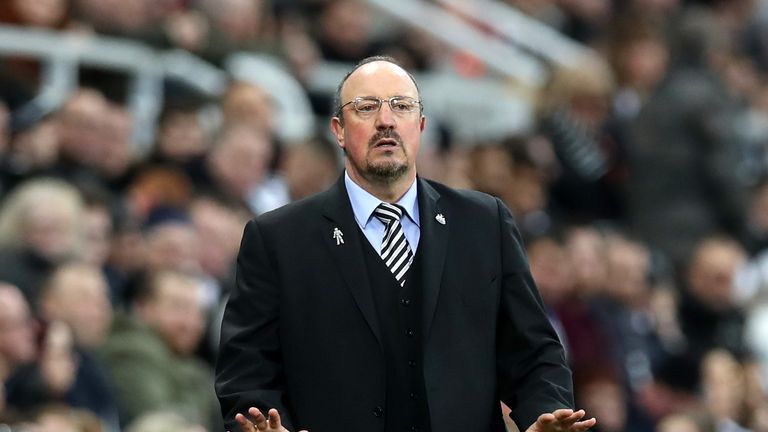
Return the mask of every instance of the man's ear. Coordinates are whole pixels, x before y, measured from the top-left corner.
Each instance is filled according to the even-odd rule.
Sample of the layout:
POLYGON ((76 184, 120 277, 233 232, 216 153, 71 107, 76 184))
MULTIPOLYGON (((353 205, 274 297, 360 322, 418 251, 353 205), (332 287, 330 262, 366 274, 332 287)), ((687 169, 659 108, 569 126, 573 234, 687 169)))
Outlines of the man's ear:
POLYGON ((420 123, 420 130, 422 133, 425 129, 426 123, 426 116, 422 115, 421 114, 420 123))
POLYGON ((338 117, 332 117, 329 127, 331 131, 337 140, 337 144, 343 149, 345 149, 344 134, 344 127, 340 118, 338 117))

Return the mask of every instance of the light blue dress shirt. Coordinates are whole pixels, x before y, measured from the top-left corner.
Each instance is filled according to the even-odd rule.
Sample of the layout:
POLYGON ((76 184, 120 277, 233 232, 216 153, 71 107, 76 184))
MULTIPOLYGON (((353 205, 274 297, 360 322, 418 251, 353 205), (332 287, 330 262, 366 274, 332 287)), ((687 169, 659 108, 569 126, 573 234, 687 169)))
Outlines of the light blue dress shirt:
MULTIPOLYGON (((384 234, 385 225, 372 214, 376 208, 382 201, 377 198, 356 184, 345 170, 345 184, 356 221, 370 243, 377 252, 381 255, 381 245, 384 234)), ((410 247, 415 255, 420 237, 420 229, 417 193, 417 184, 415 180, 408 190, 399 201, 395 203, 404 208, 406 216, 401 218, 401 225, 410 247)))

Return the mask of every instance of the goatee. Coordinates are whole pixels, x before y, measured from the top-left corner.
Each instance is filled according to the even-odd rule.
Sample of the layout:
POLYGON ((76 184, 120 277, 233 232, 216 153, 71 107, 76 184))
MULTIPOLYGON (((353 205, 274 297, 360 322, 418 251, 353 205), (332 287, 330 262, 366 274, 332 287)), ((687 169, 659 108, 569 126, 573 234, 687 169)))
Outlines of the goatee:
POLYGON ((407 164, 403 164, 395 162, 386 162, 388 163, 371 164, 367 164, 367 173, 380 182, 390 183, 396 181, 406 174, 408 168, 407 164))
MULTIPOLYGON (((379 163, 372 163, 366 160, 366 171, 373 178, 370 180, 375 180, 379 182, 390 183, 399 179, 408 172, 408 167, 407 163, 400 163, 396 161, 390 161, 379 163)), ((395 140, 405 155, 405 148, 403 144, 402 139, 398 133, 392 129, 384 129, 378 131, 369 141, 369 148, 374 147, 381 139, 390 139, 395 140)))

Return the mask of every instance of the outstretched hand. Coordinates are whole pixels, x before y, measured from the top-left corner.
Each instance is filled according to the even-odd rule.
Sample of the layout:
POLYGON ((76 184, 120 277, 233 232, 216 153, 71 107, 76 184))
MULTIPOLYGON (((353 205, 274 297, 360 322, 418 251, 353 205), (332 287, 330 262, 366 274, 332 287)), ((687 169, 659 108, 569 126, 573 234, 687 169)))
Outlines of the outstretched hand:
POLYGON ((528 428, 525 432, 581 432, 586 431, 596 424, 596 419, 592 418, 581 421, 585 414, 584 410, 574 411, 570 409, 560 409, 550 413, 546 413, 539 416, 535 423, 528 428))
MULTIPOLYGON (((250 417, 240 413, 236 414, 235 418, 240 428, 240 432, 290 432, 282 426, 280 416, 277 409, 270 409, 266 418, 258 408, 252 407, 248 411, 250 417)), ((304 430, 298 432, 309 432, 304 430)))

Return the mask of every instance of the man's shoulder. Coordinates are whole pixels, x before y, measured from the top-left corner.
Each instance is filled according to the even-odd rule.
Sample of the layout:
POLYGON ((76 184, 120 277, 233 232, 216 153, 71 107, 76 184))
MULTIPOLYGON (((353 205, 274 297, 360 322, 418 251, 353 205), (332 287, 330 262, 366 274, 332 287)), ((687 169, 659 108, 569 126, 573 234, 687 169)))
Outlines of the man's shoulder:
POLYGON ((99 350, 99 357, 114 365, 119 359, 142 359, 146 362, 160 362, 169 357, 170 350, 158 335, 147 326, 128 314, 122 313, 116 316, 106 341, 99 350))

